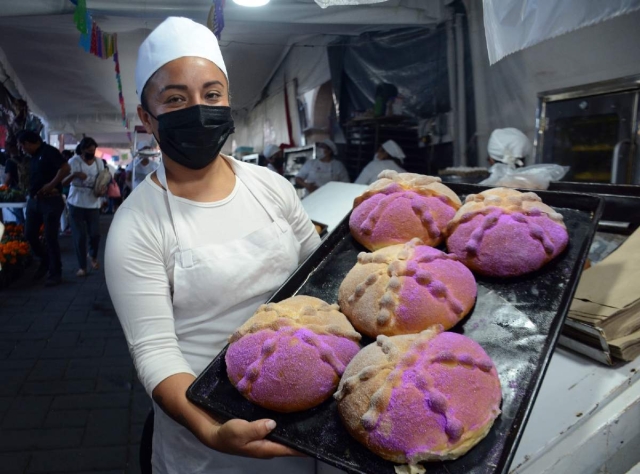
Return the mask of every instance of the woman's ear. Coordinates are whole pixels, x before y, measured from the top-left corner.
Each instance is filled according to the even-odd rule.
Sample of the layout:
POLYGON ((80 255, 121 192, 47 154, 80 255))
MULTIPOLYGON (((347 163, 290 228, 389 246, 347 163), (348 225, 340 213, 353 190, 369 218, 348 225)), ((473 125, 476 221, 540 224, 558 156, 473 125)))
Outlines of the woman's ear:
POLYGON ((147 133, 152 134, 153 134, 153 128, 151 124, 151 120, 152 118, 150 114, 145 110, 143 109, 141 105, 137 105, 137 113, 147 133))

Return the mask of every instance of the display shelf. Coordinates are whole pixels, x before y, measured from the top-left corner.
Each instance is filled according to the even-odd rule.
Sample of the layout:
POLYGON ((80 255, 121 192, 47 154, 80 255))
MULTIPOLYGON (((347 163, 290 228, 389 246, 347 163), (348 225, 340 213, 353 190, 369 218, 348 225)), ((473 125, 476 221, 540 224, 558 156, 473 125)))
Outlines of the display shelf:
POLYGON ((417 124, 414 120, 404 117, 384 117, 379 119, 366 119, 349 122, 346 126, 345 133, 347 141, 347 147, 345 157, 345 164, 352 179, 356 179, 360 172, 373 158, 380 145, 388 140, 394 140, 403 150, 406 156, 404 167, 409 172, 428 173, 428 156, 427 149, 419 147, 417 124))

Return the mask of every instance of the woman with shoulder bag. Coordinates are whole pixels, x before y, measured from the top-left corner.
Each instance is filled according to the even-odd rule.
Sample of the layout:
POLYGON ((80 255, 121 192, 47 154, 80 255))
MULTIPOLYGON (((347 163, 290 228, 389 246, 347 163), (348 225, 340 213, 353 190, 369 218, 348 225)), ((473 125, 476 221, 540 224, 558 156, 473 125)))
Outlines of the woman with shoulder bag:
POLYGON ((99 267, 98 254, 100 239, 99 219, 100 215, 101 197, 95 194, 95 184, 98 177, 105 168, 103 161, 95 159, 95 152, 98 145, 94 139, 89 137, 84 137, 76 149, 77 155, 70 159, 71 174, 67 179, 71 184, 67 201, 68 205, 74 246, 78 263, 77 277, 84 277, 87 273, 87 236, 89 241, 89 256, 92 268, 96 271, 99 267))

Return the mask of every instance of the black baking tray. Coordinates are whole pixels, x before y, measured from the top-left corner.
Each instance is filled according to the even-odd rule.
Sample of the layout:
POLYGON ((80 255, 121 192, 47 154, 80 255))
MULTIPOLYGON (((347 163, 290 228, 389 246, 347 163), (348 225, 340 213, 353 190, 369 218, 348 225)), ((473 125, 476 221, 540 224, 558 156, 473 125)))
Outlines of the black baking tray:
POLYGON ((640 185, 631 185, 600 183, 591 183, 558 181, 550 183, 550 190, 579 193, 585 193, 598 195, 604 199, 605 203, 602 219, 605 220, 619 222, 628 222, 632 224, 636 227, 640 224, 640 185))
POLYGON ((319 229, 316 229, 320 238, 324 238, 328 233, 328 225, 313 220, 311 221, 314 225, 319 227, 319 229))
MULTIPOLYGON (((569 246, 563 254, 539 271, 516 279, 501 280, 477 276, 478 298, 472 313, 452 330, 468 336, 480 343, 494 361, 501 381, 503 394, 502 413, 486 437, 468 453, 455 461, 426 463, 427 473, 507 473, 554 348, 578 281, 603 207, 603 199, 591 195, 554 192, 538 192, 541 198, 563 215, 570 237, 569 246)), ((281 414, 257 406, 244 399, 228 380, 224 358, 226 347, 192 384, 187 393, 188 399, 225 419, 238 418, 249 420, 272 418, 278 423, 269 438, 351 473, 394 474, 394 464, 376 456, 352 438, 341 424, 335 401, 331 399, 314 409, 299 413, 281 414)), ((356 262, 358 253, 364 250, 349 234, 348 215, 319 247, 272 297, 270 301, 276 302, 297 294, 314 296, 331 303, 336 302, 339 287, 343 279, 356 262)), ((462 197, 488 188, 475 185, 449 184, 451 188, 462 197)))

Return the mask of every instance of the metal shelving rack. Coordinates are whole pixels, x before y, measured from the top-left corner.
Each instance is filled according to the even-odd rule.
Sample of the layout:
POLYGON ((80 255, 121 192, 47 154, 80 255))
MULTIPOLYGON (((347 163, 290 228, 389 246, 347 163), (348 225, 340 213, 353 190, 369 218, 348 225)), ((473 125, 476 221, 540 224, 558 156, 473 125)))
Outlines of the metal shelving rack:
POLYGON ((376 119, 370 119, 354 120, 346 124, 345 128, 347 144, 345 160, 345 164, 352 180, 355 180, 366 164, 373 159, 375 153, 381 144, 390 139, 395 140, 403 150, 406 156, 404 167, 407 171, 416 173, 427 174, 429 166, 427 158, 427 148, 420 148, 419 144, 416 121, 406 117, 383 117, 376 119))

